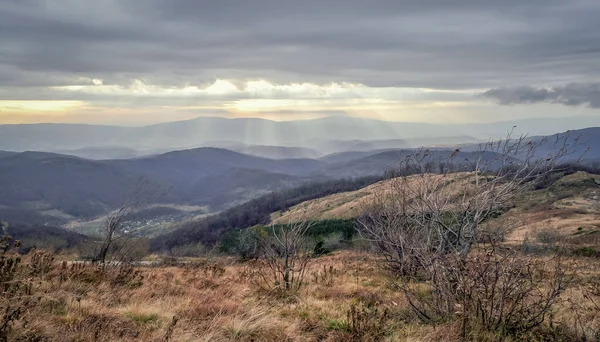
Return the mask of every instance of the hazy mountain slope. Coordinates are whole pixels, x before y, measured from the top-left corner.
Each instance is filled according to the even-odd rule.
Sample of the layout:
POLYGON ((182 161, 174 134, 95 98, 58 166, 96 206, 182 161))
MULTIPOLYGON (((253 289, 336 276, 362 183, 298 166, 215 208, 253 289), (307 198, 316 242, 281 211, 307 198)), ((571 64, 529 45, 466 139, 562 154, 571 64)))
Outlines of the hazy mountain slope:
POLYGON ((462 135, 461 136, 447 137, 414 138, 402 139, 367 140, 356 139, 350 140, 343 140, 323 141, 318 143, 322 146, 319 150, 330 151, 334 153, 353 152, 381 151, 386 150, 441 146, 454 146, 459 144, 472 143, 480 141, 473 137, 462 135))
MULTIPOLYGON (((552 135, 546 137, 548 142, 540 152, 540 154, 547 154, 560 148, 564 142, 570 146, 578 146, 578 151, 573 153, 570 157, 570 159, 578 159, 582 154, 585 159, 593 160, 600 159, 600 127, 592 127, 579 130, 574 130, 569 132, 565 132, 552 135)), ((539 141, 544 137, 534 137, 534 140, 539 141)))
POLYGON ((253 145, 248 146, 242 146, 230 148, 232 150, 236 152, 247 154, 270 159, 302 159, 304 158, 313 159, 321 157, 323 154, 313 149, 298 147, 272 146, 253 145))
POLYGON ((325 163, 309 159, 297 159, 275 160, 246 155, 222 149, 202 148, 193 150, 171 152, 166 154, 135 159, 94 161, 66 155, 38 152, 26 152, 6 155, 0 163, 0 216, 11 222, 45 224, 60 224, 75 218, 90 218, 117 207, 132 193, 142 177, 148 182, 146 192, 151 192, 159 188, 160 197, 151 199, 157 203, 189 204, 207 206, 214 211, 233 206, 271 191, 297 185, 306 180, 294 175, 309 174, 325 163))
POLYGON ((316 160, 308 159, 288 159, 276 160, 247 155, 224 149, 214 148, 199 148, 195 149, 170 152, 164 154, 135 159, 107 161, 105 163, 118 166, 133 172, 176 184, 191 184, 199 181, 206 177, 217 176, 234 169, 241 168, 267 171, 271 173, 278 173, 292 175, 307 175, 322 167, 324 163, 316 160))
POLYGON ((377 149, 379 150, 365 151, 354 151, 338 152, 329 154, 317 159, 331 164, 338 163, 344 163, 363 158, 373 155, 393 150, 395 149, 377 149))
POLYGON ((23 124, 21 125, 0 125, 0 149, 5 149, 21 151, 34 150, 42 150, 73 149, 82 148, 88 146, 124 146, 126 142, 134 142, 136 137, 128 138, 128 134, 132 131, 132 128, 125 127, 93 125, 71 124, 23 124))
MULTIPOLYGON (((572 161, 582 158, 586 161, 595 161, 600 159, 600 127, 591 127, 588 128, 558 133, 546 136, 541 136, 525 137, 525 143, 531 141, 535 143, 536 147, 535 155, 541 158, 545 158, 549 155, 556 155, 556 153, 566 146, 571 153, 562 158, 565 161, 572 161)), ((468 152, 477 150, 483 144, 465 144, 460 147, 462 151, 468 152)), ((513 136, 514 140, 519 136, 513 136)), ((521 149, 525 152, 525 147, 521 149)))
POLYGON ((214 210, 221 210, 225 208, 229 208, 265 194, 269 192, 299 185, 308 180, 293 176, 279 173, 271 173, 263 170, 241 169, 233 169, 221 174, 208 177, 197 182, 190 188, 190 192, 195 194, 193 201, 197 204, 210 206, 214 210))
MULTIPOLYGON (((38 211, 49 211, 56 210, 69 215, 78 216, 91 216, 105 213, 107 209, 116 207, 124 201, 128 191, 132 191, 140 177, 109 164, 91 161, 75 157, 47 153, 33 152, 25 152, 1 159, 0 165, 0 205, 30 209, 38 211)), ((151 181, 148 186, 160 186, 157 182, 151 181)))
POLYGON ((53 152, 61 154, 74 156, 82 158, 95 160, 116 159, 124 159, 133 158, 141 156, 151 154, 147 153, 140 152, 132 148, 120 147, 97 147, 89 146, 83 148, 72 150, 63 150, 51 151, 53 152))
POLYGON ((22 242, 20 250, 26 252, 33 248, 41 248, 45 250, 56 251, 62 251, 71 249, 90 241, 90 238, 80 234, 64 229, 56 227, 40 225, 10 225, 5 228, 5 232, 14 239, 22 242))
POLYGON ((2 151, 0 151, 0 159, 6 157, 12 156, 12 155, 16 154, 16 152, 2 151))
MULTIPOLYGON (((341 178, 354 177, 383 174, 385 171, 399 167, 402 162, 410 155, 416 153, 415 150, 391 150, 373 154, 369 154, 364 157, 332 164, 319 170, 320 173, 328 176, 341 178)), ((447 162, 451 160, 453 163, 466 164, 479 158, 492 163, 497 159, 497 155, 490 153, 481 154, 476 152, 464 152, 454 153, 454 150, 430 150, 426 159, 435 162, 447 162), (450 157, 454 154, 454 157, 450 157)))

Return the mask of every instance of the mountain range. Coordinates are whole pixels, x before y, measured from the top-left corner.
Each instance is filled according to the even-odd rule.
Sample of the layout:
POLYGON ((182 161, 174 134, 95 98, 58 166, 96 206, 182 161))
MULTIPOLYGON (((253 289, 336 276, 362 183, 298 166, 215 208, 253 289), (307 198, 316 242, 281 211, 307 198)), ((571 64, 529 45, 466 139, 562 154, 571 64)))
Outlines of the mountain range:
MULTIPOLYGON (((22 152, 0 151, 0 221, 62 225, 75 220, 90 220, 120 206, 142 181, 146 191, 153 194, 152 204, 169 208, 153 212, 171 213, 178 210, 178 206, 191 206, 200 214, 219 212, 272 191, 296 187, 311 182, 379 175, 392 168, 414 151, 411 144, 401 139, 376 139, 371 141, 351 139, 347 140, 314 140, 328 146, 320 149, 301 147, 218 142, 213 144, 230 148, 206 147, 169 151, 136 149, 124 147, 93 147, 63 150, 67 154, 28 151, 22 152), (341 151, 322 156, 328 149, 341 151), (86 155, 88 159, 68 154, 86 155), (105 158, 113 155, 121 156, 117 158, 105 158)), ((600 128, 589 128, 554 135, 527 138, 534 141, 565 141, 569 144, 580 143, 582 151, 590 147, 585 156, 588 161, 600 160, 600 128)), ((432 158, 444 159, 455 153, 456 160, 466 161, 481 157, 475 154, 478 146, 469 135, 455 138, 440 138, 430 145, 432 158)), ((540 150, 540 158, 557 147, 547 143, 540 150)), ((85 126, 90 129, 111 130, 105 126, 85 126)), ((413 139, 426 147, 427 138, 413 139)), ((7 141, 0 135, 0 141, 7 141)), ((488 155, 491 161, 495 155, 488 155)))
MULTIPOLYGON (((573 121, 567 118, 538 120, 531 119, 514 122, 504 122, 473 124, 431 124, 411 122, 392 122, 344 116, 332 116, 319 119, 277 122, 263 119, 245 118, 231 119, 212 117, 202 117, 186 121, 170 122, 140 127, 128 127, 74 124, 38 124, 0 125, 0 150, 20 152, 30 150, 56 152, 94 159, 109 159, 134 157, 196 147, 222 147, 240 152, 273 158, 291 157, 276 151, 282 147, 309 149, 296 151, 293 157, 306 157, 313 158, 331 153, 389 148, 410 148, 424 146, 455 145, 459 143, 472 143, 502 137, 517 124, 517 133, 527 133, 535 135, 546 134, 584 127, 571 127, 573 121)), ((600 118, 592 117, 577 121, 600 127, 600 118)))

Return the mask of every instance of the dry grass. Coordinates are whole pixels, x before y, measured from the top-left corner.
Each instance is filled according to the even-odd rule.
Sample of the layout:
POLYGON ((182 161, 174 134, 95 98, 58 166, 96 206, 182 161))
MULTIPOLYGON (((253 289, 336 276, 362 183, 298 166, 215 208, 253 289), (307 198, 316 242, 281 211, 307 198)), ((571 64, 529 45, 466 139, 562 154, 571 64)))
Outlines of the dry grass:
MULTIPOLYGON (((295 222, 304 217, 306 212, 313 214, 315 220, 338 219, 348 219, 357 217, 363 214, 367 204, 372 202, 375 196, 387 193, 394 190, 393 182, 398 182, 400 178, 396 179, 390 179, 379 182, 358 190, 340 193, 335 194, 312 200, 306 201, 290 208, 284 212, 278 212, 273 214, 271 218, 272 222, 276 224, 282 223, 295 222)), ((448 185, 445 186, 443 191, 447 191, 451 194, 458 194, 468 188, 474 174, 469 172, 446 175, 429 174, 423 175, 410 176, 405 179, 410 183, 418 184, 419 182, 423 182, 423 177, 428 181, 435 183, 446 179, 450 181, 448 185)))
MULTIPOLYGON (((405 298, 379 266, 377 259, 366 253, 345 251, 315 259, 308 274, 308 284, 297 294, 285 297, 270 295, 254 287, 245 270, 247 264, 237 263, 228 258, 214 258, 180 266, 161 266, 139 268, 143 278, 142 284, 115 284, 105 280, 73 276, 73 272, 65 272, 61 281, 61 265, 35 281, 34 292, 40 295, 40 303, 27 313, 28 326, 21 328, 15 326, 13 337, 26 335, 44 341, 332 341, 350 340, 421 341, 459 340, 460 332, 453 321, 434 326, 420 323, 412 313, 405 298), (348 314, 351 309, 378 312, 381 318, 354 324, 369 331, 376 331, 378 335, 367 332, 356 332, 348 314), (223 273, 206 272, 207 266, 216 264, 224 269, 223 273)), ((577 286, 572 287, 562 299, 559 308, 551 319, 589 334, 600 322, 600 315, 594 311, 584 287, 600 278, 600 259, 570 259, 571 266, 577 271, 577 286), (590 326, 580 327, 581 321, 590 326)))

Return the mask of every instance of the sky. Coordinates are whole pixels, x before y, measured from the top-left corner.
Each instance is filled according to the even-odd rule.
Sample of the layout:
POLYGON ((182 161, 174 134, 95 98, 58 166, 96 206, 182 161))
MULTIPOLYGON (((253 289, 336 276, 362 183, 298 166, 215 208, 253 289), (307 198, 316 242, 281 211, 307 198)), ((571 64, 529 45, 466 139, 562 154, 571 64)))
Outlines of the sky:
POLYGON ((0 123, 64 122, 139 125, 205 116, 266 118, 281 121, 343 115, 398 121, 442 123, 506 121, 531 118, 600 117, 600 0, 462 0, 370 0, 305 0, 301 1, 271 0, 236 1, 172 0, 1 0, 0 5, 0 123))

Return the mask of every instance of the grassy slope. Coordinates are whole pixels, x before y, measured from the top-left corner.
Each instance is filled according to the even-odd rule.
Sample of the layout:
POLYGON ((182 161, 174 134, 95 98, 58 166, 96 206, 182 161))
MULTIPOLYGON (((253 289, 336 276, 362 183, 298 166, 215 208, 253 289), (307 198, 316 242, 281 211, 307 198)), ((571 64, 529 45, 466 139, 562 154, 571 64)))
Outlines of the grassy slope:
MULTIPOLYGON (((564 236, 570 236, 600 233, 600 225, 597 214, 600 209, 600 185, 596 184, 595 179, 600 179, 599 175, 593 175, 583 172, 578 172, 560 178, 547 187, 542 189, 528 191, 516 201, 516 208, 507 213, 512 219, 514 223, 514 228, 511 234, 507 237, 509 241, 520 241, 526 236, 533 239, 540 231, 553 230, 564 236)), ((364 206, 371 201, 377 193, 389 187, 392 181, 385 180, 358 190, 331 195, 301 203, 284 212, 273 213, 271 217, 273 223, 284 223, 296 221, 298 217, 304 217, 306 212, 313 213, 317 219, 347 219, 359 216, 363 211, 364 206)))

